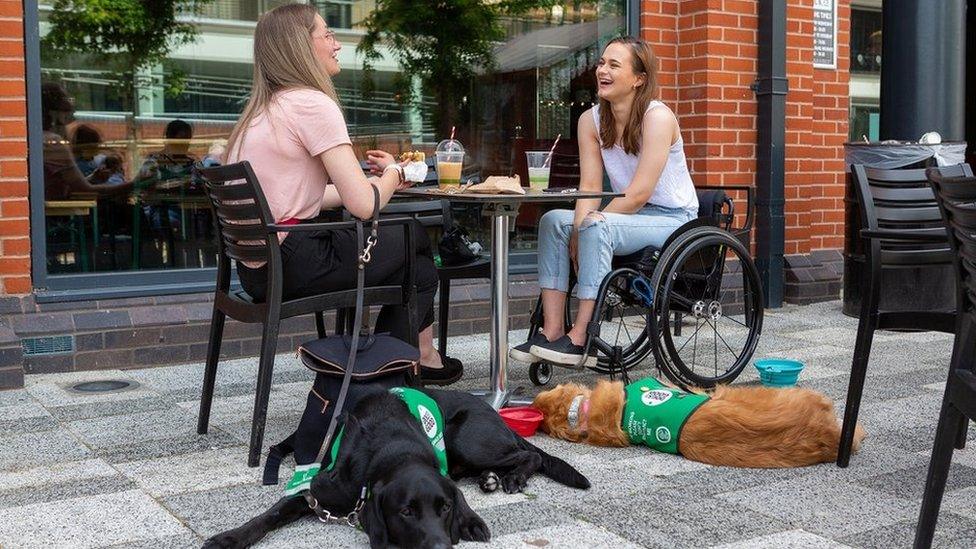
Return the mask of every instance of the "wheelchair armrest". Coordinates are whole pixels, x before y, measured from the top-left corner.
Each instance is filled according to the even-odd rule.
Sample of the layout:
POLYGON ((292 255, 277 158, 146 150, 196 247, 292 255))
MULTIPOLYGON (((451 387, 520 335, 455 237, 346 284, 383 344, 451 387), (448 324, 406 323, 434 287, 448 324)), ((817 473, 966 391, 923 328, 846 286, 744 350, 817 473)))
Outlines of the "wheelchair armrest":
POLYGON ((746 231, 750 231, 754 224, 755 189, 753 186, 745 185, 695 185, 695 189, 712 190, 720 190, 745 191, 747 195, 746 212, 746 220, 743 226, 738 228, 730 228, 733 232, 746 231))
POLYGON ((861 229, 860 236, 867 239, 890 240, 899 240, 908 242, 927 243, 948 243, 948 235, 944 232, 940 233, 929 230, 928 232, 918 232, 902 230, 884 229, 861 229))

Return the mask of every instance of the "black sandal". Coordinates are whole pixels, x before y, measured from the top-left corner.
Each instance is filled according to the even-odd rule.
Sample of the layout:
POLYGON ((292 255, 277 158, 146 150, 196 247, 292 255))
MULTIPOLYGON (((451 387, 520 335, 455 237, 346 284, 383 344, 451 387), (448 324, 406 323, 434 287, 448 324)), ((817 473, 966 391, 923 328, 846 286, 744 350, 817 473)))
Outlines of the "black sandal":
POLYGON ((429 368, 421 365, 421 372, 420 377, 423 385, 433 385, 442 386, 451 384, 459 380, 463 374, 463 365, 460 360, 442 355, 442 368, 429 368))

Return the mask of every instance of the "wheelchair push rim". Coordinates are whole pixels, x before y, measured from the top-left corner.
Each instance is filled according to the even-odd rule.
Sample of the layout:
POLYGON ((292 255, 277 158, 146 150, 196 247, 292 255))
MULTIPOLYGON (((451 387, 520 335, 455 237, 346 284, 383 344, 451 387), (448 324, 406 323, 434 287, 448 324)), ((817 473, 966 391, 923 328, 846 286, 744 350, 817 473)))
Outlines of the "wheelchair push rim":
POLYGON ((671 246, 656 268, 653 283, 658 292, 653 305, 655 322, 649 323, 655 357, 662 372, 674 382, 684 386, 709 387, 735 380, 750 360, 757 346, 762 327, 763 299, 758 271, 743 244, 726 231, 709 227, 692 231, 671 246), (681 324, 672 321, 676 316, 682 319, 681 324))

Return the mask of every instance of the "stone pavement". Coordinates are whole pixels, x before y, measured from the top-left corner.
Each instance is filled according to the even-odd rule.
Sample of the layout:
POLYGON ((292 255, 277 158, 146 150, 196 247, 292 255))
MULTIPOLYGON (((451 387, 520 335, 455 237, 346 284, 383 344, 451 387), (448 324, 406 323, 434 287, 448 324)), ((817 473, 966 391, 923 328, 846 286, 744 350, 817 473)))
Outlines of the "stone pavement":
MULTIPOLYGON (((466 498, 492 528, 491 545, 463 544, 469 547, 910 547, 951 347, 951 336, 931 333, 878 333, 860 416, 869 436, 847 470, 829 464, 793 470, 753 470, 710 467, 642 448, 598 449, 535 436, 532 442, 568 460, 590 478, 594 486, 586 492, 571 490, 536 476, 522 495, 482 494, 472 481, 461 482, 466 498)), ((260 470, 244 467, 257 360, 251 359, 221 363, 210 435, 194 434, 203 365, 27 376, 27 389, 0 393, 0 545, 4 547, 198 547, 206 537, 241 523, 277 500, 282 488, 260 486, 260 470), (65 386, 81 381, 109 378, 134 380, 138 388, 94 397, 66 391, 65 386)), ((757 356, 788 356, 806 361, 800 385, 824 391, 842 408, 857 322, 841 315, 839 301, 768 311, 757 356)), ((938 547, 976 547, 976 452, 971 447, 956 453, 935 541, 938 547)), ((311 377, 290 353, 278 356, 266 442, 276 442, 292 430, 303 408, 311 377)), ((307 519, 269 535, 260 547, 366 547, 366 535, 350 528, 307 519)), ((452 339, 451 354, 464 359, 468 372, 459 389, 487 386, 487 335, 452 339)), ((510 382, 532 391, 525 368, 513 366, 510 382)), ((595 379, 595 375, 556 371, 554 380, 595 379)), ((736 383, 757 383, 751 365, 736 383)))

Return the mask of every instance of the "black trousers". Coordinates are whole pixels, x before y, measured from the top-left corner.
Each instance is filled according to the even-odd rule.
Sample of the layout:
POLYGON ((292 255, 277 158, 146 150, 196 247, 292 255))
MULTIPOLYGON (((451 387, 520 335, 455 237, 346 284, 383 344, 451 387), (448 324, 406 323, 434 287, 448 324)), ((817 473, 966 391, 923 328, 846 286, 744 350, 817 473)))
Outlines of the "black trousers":
MULTIPOLYGON (((322 231, 302 231, 290 233, 281 244, 283 268, 283 299, 287 300, 324 293, 355 288, 357 275, 357 257, 361 249, 354 229, 322 231)), ((403 226, 380 226, 376 244, 371 252, 372 260, 366 265, 365 280, 366 286, 401 284, 404 278, 404 262, 406 250, 403 226)), ((416 221, 413 226, 417 317, 414 324, 420 331, 431 325, 434 319, 433 302, 438 286, 438 275, 433 259, 430 240, 425 229, 416 221)), ((376 331, 385 332, 408 342, 412 334, 405 333, 408 325, 407 308, 400 306, 383 306, 377 320, 376 331)), ((267 265, 254 269, 238 262, 237 270, 243 289, 257 301, 265 301, 267 294, 267 265)))

